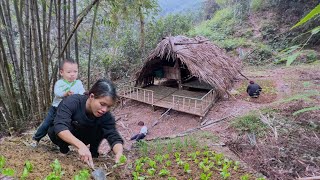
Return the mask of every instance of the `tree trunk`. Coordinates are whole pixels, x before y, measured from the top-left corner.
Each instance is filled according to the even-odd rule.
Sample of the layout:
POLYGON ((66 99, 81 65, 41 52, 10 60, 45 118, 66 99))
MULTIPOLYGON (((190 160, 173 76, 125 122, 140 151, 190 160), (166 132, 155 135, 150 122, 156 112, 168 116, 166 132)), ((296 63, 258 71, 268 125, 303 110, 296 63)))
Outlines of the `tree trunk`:
MULTIPOLYGON (((2 38, 0 33, 0 49, 2 56, 0 54, 2 61, 0 61, 1 71, 1 76, 3 83, 5 91, 5 97, 9 98, 8 103, 11 117, 12 117, 16 120, 20 119, 21 118, 20 113, 21 115, 21 110, 17 100, 16 95, 14 91, 13 85, 12 76, 10 73, 9 67, 2 38)), ((10 122, 13 124, 16 122, 10 122)))
MULTIPOLYGON (((78 42, 78 38, 77 31, 75 31, 75 56, 77 64, 79 65, 79 57, 78 42)), ((73 23, 76 24, 77 18, 77 13, 76 0, 73 0, 73 23)))
MULTIPOLYGON (((24 94, 25 90, 24 88, 22 76, 21 75, 16 53, 15 45, 12 32, 13 32, 13 28, 12 28, 10 12, 9 2, 8 0, 5 2, 6 1, 2 1, 2 6, 0 3, 0 14, 3 26, 8 28, 5 29, 6 37, 6 39, 8 47, 10 54, 11 59, 13 64, 14 70, 18 84, 18 89, 22 100, 26 99, 24 94)), ((21 111, 17 111, 17 113, 16 115, 19 120, 22 115, 22 113, 21 111)), ((18 110, 21 109, 17 107, 12 107, 18 110)), ((15 104, 19 104, 18 100, 15 104)), ((26 102, 21 102, 24 103, 26 102)))
POLYGON ((88 13, 94 5, 98 2, 100 1, 98 0, 93 0, 93 2, 86 7, 80 14, 78 19, 71 32, 70 32, 66 42, 65 42, 61 52, 59 53, 59 57, 61 57, 63 53, 66 49, 67 46, 70 41, 70 40, 77 29, 81 23, 83 19, 88 13))
MULTIPOLYGON (((66 0, 63 0, 63 21, 64 37, 64 43, 67 39, 67 4, 66 0)), ((67 58, 68 56, 68 48, 65 52, 65 56, 64 54, 63 58, 67 58)))
POLYGON ((145 36, 144 27, 145 29, 144 25, 145 25, 143 12, 142 11, 142 5, 140 5, 139 7, 139 11, 138 15, 139 13, 140 29, 140 43, 141 57, 143 57, 145 52, 145 36))
MULTIPOLYGON (((48 51, 47 42, 50 42, 48 41, 47 40, 48 34, 50 33, 50 29, 45 28, 47 27, 46 21, 47 21, 46 17, 47 9, 46 10, 47 6, 46 1, 43 1, 42 4, 42 19, 43 37, 43 60, 42 58, 43 64, 42 62, 43 67, 44 89, 44 105, 45 103, 44 111, 47 111, 49 106, 51 102, 50 95, 49 74, 48 51)), ((52 4, 50 2, 50 9, 52 4)), ((52 1, 53 0, 49 1, 52 2, 52 1)), ((49 20, 50 22, 50 19, 49 20)))
POLYGON ((37 12, 36 5, 36 0, 31 0, 31 4, 30 8, 31 14, 31 25, 34 49, 34 58, 31 58, 35 60, 35 61, 36 77, 34 80, 34 87, 35 91, 33 92, 33 96, 35 96, 37 104, 36 103, 35 111, 39 114, 41 119, 42 119, 41 115, 43 111, 44 104, 43 103, 43 99, 44 95, 43 94, 42 69, 40 63, 40 57, 39 48, 36 48, 40 46, 40 45, 38 37, 41 37, 41 34, 37 34, 37 23, 39 23, 38 19, 36 19, 36 10, 37 12))
POLYGON ((90 89, 90 73, 91 75, 90 70, 91 61, 92 47, 92 43, 94 31, 95 23, 96 18, 99 4, 99 1, 96 5, 94 12, 94 15, 92 23, 91 33, 90 37, 89 52, 88 67, 88 77, 87 82, 88 80, 87 89, 90 89))
MULTIPOLYGON (((24 84, 25 80, 24 75, 24 64, 26 60, 25 53, 25 49, 24 32, 23 17, 22 8, 23 10, 23 4, 25 3, 20 3, 20 10, 19 12, 18 5, 18 1, 16 0, 14 0, 14 7, 16 14, 17 21, 19 33, 20 42, 20 73, 22 81, 20 85, 24 87, 21 88, 25 89, 22 91, 25 92, 26 92, 24 84)), ((30 109, 27 104, 29 104, 29 100, 27 96, 25 95, 23 96, 21 96, 21 100, 23 109, 23 115, 29 114, 30 110, 30 109)), ((27 93, 23 93, 25 94, 27 93)))
MULTIPOLYGON (((10 122, 13 122, 9 114, 4 102, 1 97, 0 95, 0 117, 1 117, 0 119, 3 119, 4 121, 5 127, 1 126, 0 127, 0 129, 7 130, 11 127, 10 122)), ((3 124, 0 120, 0 125, 2 124, 3 124)))
POLYGON ((30 4, 29 0, 25 0, 25 32, 26 52, 26 71, 28 79, 28 94, 30 98, 30 114, 35 114, 34 107, 36 107, 35 98, 33 95, 33 89, 34 91, 33 85, 34 77, 33 73, 31 49, 31 40, 30 21, 30 14, 29 12, 30 8, 30 4))
POLYGON ((61 54, 61 48, 62 50, 61 45, 62 47, 61 38, 61 0, 56 0, 58 1, 57 4, 57 21, 58 35, 57 39, 58 41, 58 66, 60 66, 61 60, 64 57, 61 54))
MULTIPOLYGON (((67 18, 67 32, 71 32, 70 31, 71 23, 70 25, 71 19, 71 5, 70 1, 72 0, 68 0, 67 7, 68 5, 67 18)), ((68 44, 67 51, 67 58, 70 59, 71 55, 71 51, 70 44, 68 44)))

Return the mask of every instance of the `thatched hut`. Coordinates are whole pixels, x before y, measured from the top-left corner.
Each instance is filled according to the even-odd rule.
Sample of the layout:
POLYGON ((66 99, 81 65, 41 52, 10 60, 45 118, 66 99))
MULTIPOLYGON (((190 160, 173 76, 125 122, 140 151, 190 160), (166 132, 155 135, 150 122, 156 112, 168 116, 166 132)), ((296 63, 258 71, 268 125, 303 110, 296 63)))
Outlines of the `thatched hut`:
MULTIPOLYGON (((207 39, 203 37, 190 38, 183 36, 177 36, 164 38, 150 54, 147 58, 141 70, 137 73, 137 77, 135 83, 135 87, 144 88, 149 87, 148 91, 144 91, 142 96, 143 100, 139 100, 139 97, 133 98, 131 93, 130 98, 145 102, 147 92, 152 91, 152 102, 148 104, 171 108, 190 113, 190 109, 193 105, 193 109, 197 109, 200 111, 190 114, 197 114, 203 117, 217 98, 226 93, 231 87, 236 76, 238 76, 241 68, 239 61, 227 55, 224 50, 215 45, 207 39), (161 91, 160 86, 153 88, 155 78, 160 78, 169 80, 174 80, 177 84, 176 89, 170 94, 168 89, 163 90, 162 94, 162 95, 155 99, 154 91, 161 91), (198 89, 207 90, 200 98, 199 96, 191 97, 195 94, 189 94, 185 91, 186 87, 189 89, 198 89), (159 102, 167 98, 168 104, 166 107, 162 102, 157 105, 155 101, 159 102), (181 107, 189 106, 189 109, 181 110, 181 107), (172 94, 175 93, 180 92, 180 94, 172 94)), ((126 92, 142 93, 143 90, 131 89, 126 92)), ((125 94, 124 97, 129 97, 129 94, 125 94)))
POLYGON ((203 37, 188 38, 184 36, 178 36, 174 37, 167 37, 163 39, 147 58, 140 72, 137 73, 137 85, 148 84, 145 77, 154 76, 158 69, 163 67, 164 71, 163 76, 169 79, 175 79, 182 84, 184 79, 187 79, 191 76, 195 76, 201 81, 209 84, 217 90, 220 94, 231 88, 234 79, 240 72, 240 66, 239 62, 227 55, 224 50, 213 44, 207 39, 203 37))

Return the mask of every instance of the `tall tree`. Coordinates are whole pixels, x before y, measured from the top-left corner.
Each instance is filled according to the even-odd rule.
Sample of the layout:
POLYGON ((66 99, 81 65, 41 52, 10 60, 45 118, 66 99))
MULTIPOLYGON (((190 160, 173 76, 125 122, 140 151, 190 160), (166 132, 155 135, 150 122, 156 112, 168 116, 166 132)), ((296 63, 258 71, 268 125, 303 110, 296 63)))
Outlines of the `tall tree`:
MULTIPOLYGON (((74 46, 75 52, 75 58, 78 65, 79 63, 79 56, 78 41, 78 35, 76 30, 75 33, 75 39, 74 44, 75 42, 74 46)), ((77 20, 77 7, 76 0, 73 0, 73 23, 76 24, 77 20)))
POLYGON ((89 52, 88 67, 88 78, 87 89, 90 89, 90 76, 91 72, 90 71, 91 67, 90 64, 91 66, 91 61, 92 47, 92 43, 94 32, 95 23, 97 15, 98 8, 99 4, 99 1, 96 5, 94 12, 94 15, 92 23, 91 32, 90 39, 89 48, 89 52))

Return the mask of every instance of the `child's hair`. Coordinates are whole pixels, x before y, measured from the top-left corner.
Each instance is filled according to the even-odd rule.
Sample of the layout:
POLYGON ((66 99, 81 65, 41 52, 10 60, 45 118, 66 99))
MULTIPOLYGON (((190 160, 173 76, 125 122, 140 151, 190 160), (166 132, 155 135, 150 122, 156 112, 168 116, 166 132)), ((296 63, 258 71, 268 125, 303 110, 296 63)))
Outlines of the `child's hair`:
POLYGON ((94 98, 98 98, 108 96, 112 98, 115 101, 117 98, 116 90, 114 86, 111 81, 110 81, 106 79, 99 79, 91 88, 88 93, 90 96, 90 94, 94 94, 94 98))
POLYGON ((138 124, 140 126, 144 126, 144 122, 143 121, 139 121, 138 124))
POLYGON ((63 67, 65 63, 76 64, 78 63, 72 59, 65 59, 60 63, 59 70, 63 70, 63 67))
POLYGON ((252 80, 249 81, 250 84, 254 84, 254 81, 252 80))

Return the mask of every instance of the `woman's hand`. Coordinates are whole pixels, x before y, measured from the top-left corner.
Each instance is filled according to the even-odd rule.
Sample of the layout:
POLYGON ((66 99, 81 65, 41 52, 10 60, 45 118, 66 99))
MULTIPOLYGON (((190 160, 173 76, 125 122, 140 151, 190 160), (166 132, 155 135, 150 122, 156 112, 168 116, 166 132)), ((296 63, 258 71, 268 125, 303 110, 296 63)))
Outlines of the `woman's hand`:
POLYGON ((122 152, 117 152, 119 153, 115 154, 115 163, 118 163, 120 159, 121 156, 123 155, 122 152))
POLYGON ((118 163, 119 162, 121 155, 122 157, 123 151, 123 145, 121 144, 117 144, 113 146, 113 151, 115 154, 115 162, 118 163))
POLYGON ((87 146, 83 146, 79 148, 78 151, 80 158, 80 160, 88 164, 90 168, 94 169, 94 166, 91 153, 87 146))

